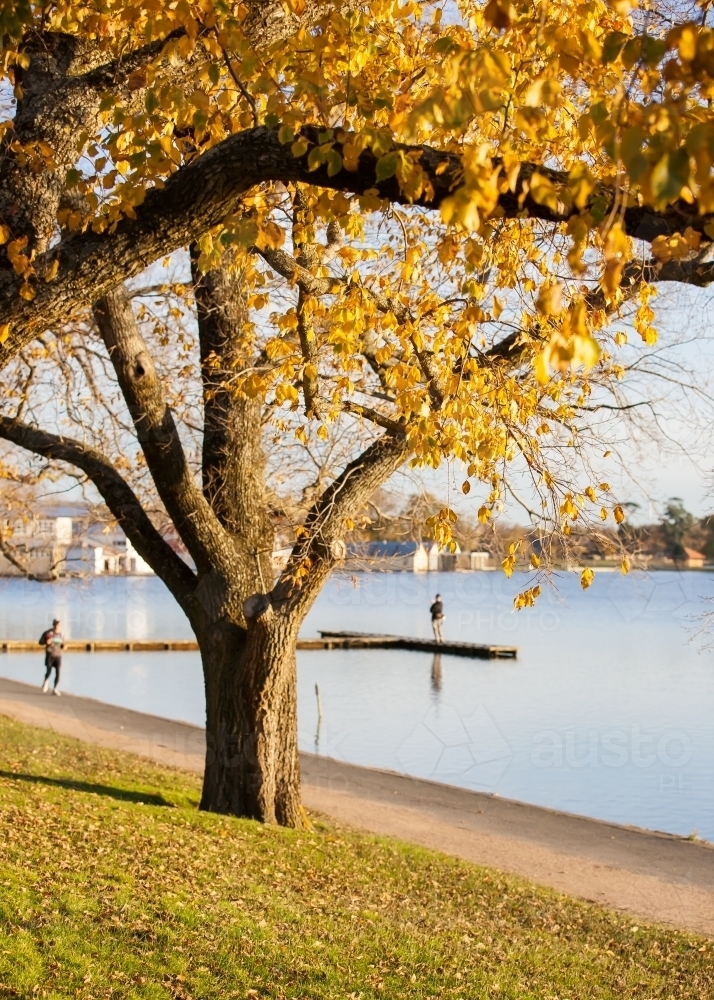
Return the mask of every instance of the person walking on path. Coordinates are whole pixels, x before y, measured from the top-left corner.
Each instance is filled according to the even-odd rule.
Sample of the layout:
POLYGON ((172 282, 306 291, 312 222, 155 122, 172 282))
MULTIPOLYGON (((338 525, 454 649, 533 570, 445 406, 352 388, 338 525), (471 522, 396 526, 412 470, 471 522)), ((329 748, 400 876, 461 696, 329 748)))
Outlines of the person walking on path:
POLYGON ((45 646, 45 665, 46 671, 42 690, 44 694, 48 691, 51 672, 54 668, 55 674, 52 694, 56 696, 60 695, 58 688, 60 675, 61 661, 61 652, 63 648, 64 642, 60 627, 60 620, 54 619, 51 628, 45 631, 40 638, 39 643, 45 646))
POLYGON ((437 643, 443 643, 442 624, 444 619, 443 606, 440 594, 437 594, 433 603, 430 608, 434 636, 437 643))

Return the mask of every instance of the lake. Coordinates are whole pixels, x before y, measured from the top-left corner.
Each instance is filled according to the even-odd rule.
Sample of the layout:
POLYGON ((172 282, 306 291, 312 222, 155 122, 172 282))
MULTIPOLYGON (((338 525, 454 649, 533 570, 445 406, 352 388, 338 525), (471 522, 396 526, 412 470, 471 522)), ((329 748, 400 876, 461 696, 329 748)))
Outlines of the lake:
MULTIPOLYGON (((526 575, 477 572, 421 575, 373 573, 331 579, 301 630, 306 637, 324 628, 430 636, 428 607, 436 591, 444 595, 447 639, 518 645, 518 660, 474 660, 401 651, 300 651, 298 658, 300 748, 362 765, 385 768, 598 818, 714 840, 714 656, 692 638, 697 619, 714 596, 714 574, 690 572, 633 573, 628 576, 601 572, 588 592, 582 592, 576 573, 559 573, 533 609, 511 613, 513 595, 526 586, 526 575), (315 684, 319 688, 323 719, 319 726, 315 684)), ((0 638, 35 639, 58 616, 69 638, 189 638, 192 633, 182 612, 157 578, 107 577, 49 585, 0 579, 0 638)), ((61 687, 67 691, 162 716, 204 724, 204 698, 198 653, 65 654, 61 687)), ((43 675, 42 652, 0 655, 0 675, 39 684, 43 675)))

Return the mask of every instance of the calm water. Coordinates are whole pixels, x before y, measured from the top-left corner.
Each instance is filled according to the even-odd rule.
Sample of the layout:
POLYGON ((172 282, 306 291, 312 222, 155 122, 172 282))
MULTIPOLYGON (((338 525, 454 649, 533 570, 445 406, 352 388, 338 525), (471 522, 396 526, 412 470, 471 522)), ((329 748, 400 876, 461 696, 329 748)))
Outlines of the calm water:
MULTIPOLYGON (((512 615, 510 603, 526 577, 507 580, 499 573, 439 574, 375 574, 331 581, 307 620, 302 634, 313 635, 323 627, 429 636, 428 604, 438 590, 445 597, 447 638, 517 644, 517 661, 480 661, 395 651, 324 651, 298 654, 300 747, 347 761, 395 770, 586 815, 714 840, 714 655, 690 640, 694 617, 714 594, 714 575, 670 572, 645 575, 598 574, 592 588, 584 594, 574 573, 557 578, 557 592, 545 592, 535 609, 512 615), (318 731, 315 684, 319 685, 324 718, 318 731)), ((153 578, 104 578, 51 586, 0 580, 0 637, 35 639, 55 616, 62 619, 67 636, 105 638, 191 637, 187 621, 161 583, 153 578)), ((63 689, 151 713, 203 724, 204 706, 199 654, 66 654, 63 689)), ((0 654, 0 674, 33 683, 42 681, 42 654, 0 654)))

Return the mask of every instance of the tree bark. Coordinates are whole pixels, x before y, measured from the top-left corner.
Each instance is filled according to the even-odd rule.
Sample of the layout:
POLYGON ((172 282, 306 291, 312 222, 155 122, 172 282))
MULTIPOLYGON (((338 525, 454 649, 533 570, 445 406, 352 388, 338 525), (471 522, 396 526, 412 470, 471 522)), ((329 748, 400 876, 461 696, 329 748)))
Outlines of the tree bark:
POLYGON ((237 372, 254 363, 255 345, 240 270, 229 271, 225 266, 201 275, 197 266, 199 251, 194 245, 191 249, 192 267, 199 333, 204 416, 202 459, 203 492, 220 523, 232 537, 243 564, 241 571, 247 596, 258 591, 265 593, 271 588, 274 529, 268 504, 265 478, 266 460, 263 447, 263 401, 259 398, 252 399, 232 391, 231 380, 237 372))
POLYGON ((261 399, 250 399, 231 391, 230 377, 253 361, 254 347, 240 271, 220 268, 201 275, 197 267, 197 248, 191 250, 200 344, 204 411, 202 468, 204 493, 218 520, 234 542, 235 557, 230 568, 233 590, 261 613, 228 613, 198 637, 203 659, 207 712, 207 755, 201 809, 238 815, 294 827, 302 824, 297 738, 295 645, 300 618, 274 611, 267 595, 273 584, 272 557, 274 534, 266 493, 261 399))
POLYGON ((198 636, 204 670, 207 716, 207 752, 200 809, 239 816, 296 828, 305 824, 300 795, 300 777, 297 730, 296 642, 297 628, 294 621, 269 607, 260 617, 250 621, 247 629, 227 623, 218 623, 198 636))

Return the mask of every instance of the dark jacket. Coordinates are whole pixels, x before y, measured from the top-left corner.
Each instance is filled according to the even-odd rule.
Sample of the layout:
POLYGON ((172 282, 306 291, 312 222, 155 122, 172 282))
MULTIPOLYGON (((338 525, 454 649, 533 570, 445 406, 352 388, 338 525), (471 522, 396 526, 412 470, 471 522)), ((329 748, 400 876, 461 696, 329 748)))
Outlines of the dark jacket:
POLYGON ((430 609, 432 620, 438 619, 444 617, 443 610, 443 605, 440 600, 436 600, 431 606, 430 609))
POLYGON ((47 654, 53 656, 58 656, 63 648, 64 642, 62 633, 51 628, 44 632, 40 638, 40 644, 45 646, 47 654))

